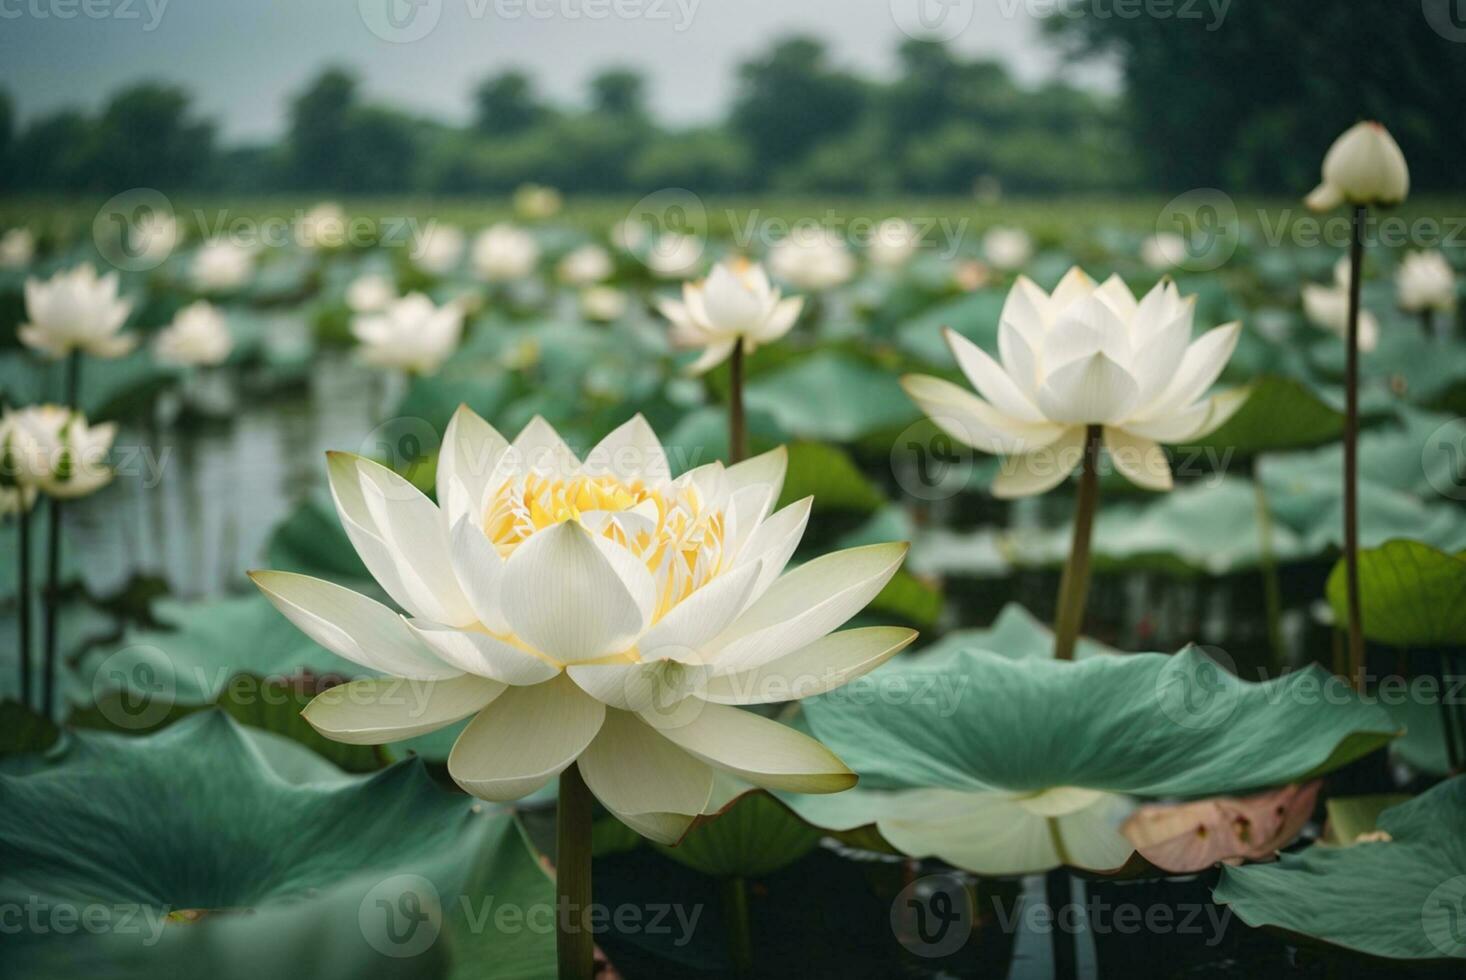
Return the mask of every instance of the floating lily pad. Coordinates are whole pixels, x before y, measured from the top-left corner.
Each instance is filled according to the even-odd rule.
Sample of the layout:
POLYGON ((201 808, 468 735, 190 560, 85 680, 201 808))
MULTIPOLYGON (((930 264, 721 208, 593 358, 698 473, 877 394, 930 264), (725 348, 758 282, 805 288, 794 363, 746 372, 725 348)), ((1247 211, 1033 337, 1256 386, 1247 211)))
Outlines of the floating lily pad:
POLYGON ((762 374, 749 384, 745 398, 750 409, 770 413, 780 426, 799 438, 850 443, 869 434, 902 427, 916 420, 920 413, 901 389, 897 377, 892 372, 842 353, 818 353, 769 374, 762 374))
POLYGON ((28 977, 102 973, 112 977, 207 976, 224 978, 298 975, 305 963, 314 977, 447 977, 458 956, 471 955, 477 977, 553 976, 553 934, 524 928, 506 929, 490 915, 475 933, 464 916, 494 903, 553 907, 553 890, 510 815, 485 811, 468 798, 437 789, 418 763, 400 765, 372 776, 322 780, 274 761, 224 715, 206 712, 143 738, 80 733, 78 750, 29 775, 0 777, 0 902, 37 905, 55 924, 63 914, 94 929, 26 929, 7 938, 7 966, 28 977))
MULTIPOLYGON (((1359 555, 1359 584, 1362 626, 1367 639, 1399 647, 1466 647, 1466 554, 1447 554, 1419 541, 1394 540, 1375 548, 1364 548, 1359 555)), ((1348 623, 1346 564, 1341 558, 1328 578, 1327 593, 1337 623, 1348 623)))
POLYGON ((1466 960, 1466 932, 1462 931, 1461 910, 1466 904, 1466 777, 1457 777, 1406 803, 1383 810, 1377 821, 1378 839, 1361 841, 1345 847, 1317 845, 1299 853, 1283 855, 1277 864, 1225 869, 1213 896, 1251 926, 1269 926, 1355 952, 1394 960, 1466 960))
POLYGON ((1344 415, 1297 379, 1265 374, 1251 383, 1248 398, 1232 417, 1218 429, 1194 444, 1247 454, 1320 445, 1339 438, 1344 428, 1344 415))

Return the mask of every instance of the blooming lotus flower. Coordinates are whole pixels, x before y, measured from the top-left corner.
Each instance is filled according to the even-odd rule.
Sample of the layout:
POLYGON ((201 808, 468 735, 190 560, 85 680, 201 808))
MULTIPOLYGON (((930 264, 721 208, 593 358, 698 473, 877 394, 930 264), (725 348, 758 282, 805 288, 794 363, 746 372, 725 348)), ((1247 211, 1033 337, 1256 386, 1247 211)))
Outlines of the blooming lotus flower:
MULTIPOLYGON (((1314 325, 1332 332, 1342 339, 1347 338, 1350 268, 1347 256, 1337 263, 1334 270, 1334 284, 1330 286, 1306 283, 1300 288, 1305 317, 1314 325)), ((1373 314, 1361 308, 1358 323, 1358 343, 1361 351, 1372 351, 1377 347, 1379 336, 1379 322, 1373 314)))
POLYGON ((313 207, 302 215, 295 224, 295 240, 300 247, 310 249, 329 249, 340 248, 346 244, 348 235, 347 218, 341 207, 333 202, 323 202, 313 207))
POLYGON ((422 293, 413 293, 391 303, 382 313, 354 317, 351 328, 353 336, 359 341, 363 358, 369 363, 381 367, 400 369, 419 374, 432 374, 454 352, 461 338, 464 314, 458 303, 449 302, 440 307, 422 293))
POLYGON ((511 225, 499 222, 479 234, 473 245, 472 262, 477 273, 484 279, 491 282, 506 282, 525 278, 532 274, 539 259, 539 246, 528 232, 511 225))
POLYGON ((452 272, 461 261, 466 241, 464 233, 457 227, 432 222, 425 230, 416 236, 410 254, 411 260, 421 269, 433 275, 442 276, 452 272))
POLYGON ((0 417, 0 519, 31 510, 37 494, 36 486, 19 483, 19 464, 14 455, 15 430, 16 420, 15 412, 7 410, 0 417))
POLYGON ((774 512, 787 462, 781 449, 728 468, 715 462, 674 478, 658 438, 639 415, 612 432, 581 461, 546 422, 536 417, 511 443, 467 408, 460 408, 445 434, 438 465, 436 505, 393 471, 348 453, 330 455, 330 485, 341 520, 369 571, 405 614, 326 581, 284 572, 257 572, 251 577, 281 612, 314 640, 385 677, 358 681, 319 695, 304 711, 308 721, 330 739, 366 745, 398 741, 471 717, 449 755, 448 772, 465 791, 490 801, 513 801, 539 789, 575 762, 594 795, 624 822, 657 841, 675 842, 710 803, 716 771, 765 788, 824 794, 851 787, 856 776, 825 746, 800 732, 737 706, 803 697, 839 686, 882 663, 915 637, 910 630, 878 628, 831 633, 870 601, 898 569, 907 546, 886 544, 840 551, 784 571, 809 519, 808 498, 774 512))
POLYGON ((587 244, 574 249, 563 257, 557 267, 558 278, 564 283, 574 286, 589 286, 609 278, 613 271, 611 258, 604 248, 595 244, 587 244))
POLYGON ((736 343, 742 342, 745 353, 752 353, 758 345, 776 341, 791 329, 804 304, 801 297, 782 299, 780 291, 772 286, 761 266, 742 260, 718 263, 705 281, 684 284, 682 302, 666 298, 658 303, 660 312, 672 323, 672 341, 678 347, 703 349, 703 354, 687 369, 694 374, 704 373, 730 357, 736 343))
POLYGON ((182 237, 178 222, 174 215, 150 209, 140 216, 132 226, 128 237, 126 259, 144 266, 155 266, 163 262, 173 251, 182 237))
POLYGON ((880 268, 893 269, 903 266, 911 259, 920 243, 921 236, 910 222, 897 218, 890 218, 883 221, 877 226, 867 247, 867 253, 871 262, 880 268))
POLYGON ((15 467, 14 479, 22 486, 36 489, 58 499, 73 499, 90 495, 110 482, 114 473, 105 463, 116 432, 115 424, 109 423, 92 427, 80 413, 53 403, 24 408, 12 413, 8 448, 11 465, 15 467))
POLYGON ((234 291, 248 283, 254 271, 254 256, 251 250, 227 239, 214 239, 205 243, 193 257, 190 274, 195 287, 204 292, 213 293, 234 291))
POLYGON ((1180 266, 1187 258, 1187 240, 1179 234, 1166 232, 1157 234, 1146 239, 1141 245, 1140 254, 1143 263, 1152 270, 1163 271, 1180 266))
POLYGON ((627 219, 615 223, 612 228, 609 235, 609 239, 616 248, 626 252, 634 252, 640 249, 647 242, 649 234, 645 225, 639 221, 627 219))
POLYGON ((1392 206, 1403 202, 1408 195, 1410 182, 1408 166, 1402 151, 1388 131, 1379 122, 1360 122, 1339 137, 1326 154, 1323 164, 1322 182, 1306 199, 1307 206, 1315 210, 1328 210, 1343 204, 1392 206))
POLYGON ((525 220, 542 220, 553 216, 561 210, 564 201, 559 191, 551 187, 535 184, 523 184, 514 192, 513 202, 516 213, 525 220))
POLYGON ((1454 271, 1441 252, 1414 252, 1406 255, 1400 264, 1396 276, 1397 296, 1400 307, 1407 312, 1418 313, 1427 311, 1448 312, 1455 310, 1457 296, 1454 271))
POLYGON ((23 268, 30 264, 34 256, 35 248, 35 237, 29 229, 22 227, 8 229, 0 238, 0 268, 23 268))
POLYGON ((118 297, 119 279, 115 271, 99 278, 92 264, 83 264, 71 270, 60 272, 45 281, 28 277, 24 288, 28 321, 20 326, 19 337, 23 343, 49 357, 58 358, 77 350, 102 358, 120 357, 132 350, 137 340, 136 336, 119 332, 131 311, 131 301, 118 297))
POLYGON ((1172 487, 1172 473, 1159 443, 1173 444, 1199 438, 1220 426, 1240 405, 1245 393, 1206 394, 1227 363, 1240 336, 1240 323, 1219 326, 1191 342, 1194 297, 1183 299, 1172 281, 1162 281, 1139 302, 1117 275, 1098 285, 1078 267, 1071 269, 1050 296, 1025 276, 1016 281, 1001 312, 998 360, 950 329, 945 336, 961 369, 982 397, 940 378, 906 375, 902 386, 933 421, 966 446, 1006 457, 992 490, 1001 499, 1042 493, 1060 484, 1081 461, 1088 425, 1102 425, 1105 445, 1117 470, 1138 486, 1160 491, 1172 487))
POLYGON ((768 259, 770 270, 774 276, 798 288, 813 291, 827 290, 843 284, 851 279, 855 271, 855 261, 842 239, 825 229, 812 232, 808 229, 801 229, 776 243, 770 251, 768 259))
POLYGON ((218 308, 205 301, 198 301, 180 311, 171 323, 160 332, 154 342, 156 357, 165 363, 181 366, 213 366, 225 362, 233 347, 233 339, 223 315, 218 308))
POLYGON ((984 254, 991 266, 1003 271, 1014 271, 1023 267, 1030 261, 1034 253, 1034 244, 1032 239, 1023 229, 996 227, 989 230, 984 236, 982 244, 984 254))
POLYGON ((593 286, 584 290, 580 295, 580 306, 583 314, 589 319, 600 322, 610 322, 620 319, 625 313, 630 302, 624 291, 607 286, 593 286))
POLYGON ((356 278, 348 286, 345 293, 345 304, 354 312, 363 314, 380 312, 387 308, 398 296, 395 284, 390 278, 379 274, 368 274, 356 278))
POLYGON ((695 236, 674 232, 668 232, 658 237, 649 249, 645 261, 653 273, 661 278, 680 279, 689 277, 695 273, 701 264, 704 247, 703 241, 695 236))

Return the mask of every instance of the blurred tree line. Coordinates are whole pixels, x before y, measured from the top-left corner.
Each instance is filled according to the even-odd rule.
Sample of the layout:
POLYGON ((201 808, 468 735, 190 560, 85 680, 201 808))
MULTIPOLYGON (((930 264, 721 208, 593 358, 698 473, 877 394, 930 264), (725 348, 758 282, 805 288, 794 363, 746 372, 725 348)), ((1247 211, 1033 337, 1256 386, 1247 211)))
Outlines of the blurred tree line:
POLYGON ((1401 141, 1421 189, 1458 188, 1462 142, 1458 94, 1466 90, 1466 45, 1443 38, 1414 2, 1355 0, 1348 15, 1323 16, 1320 5, 1232 0, 1219 21, 1205 4, 1193 8, 1206 16, 1122 17, 1089 2, 1052 16, 1045 27, 1074 57, 1105 56, 1117 59, 1125 80, 1123 96, 1114 99, 1055 82, 1035 88, 1020 86, 998 62, 965 59, 938 42, 906 41, 899 49, 899 72, 891 82, 862 78, 834 65, 820 41, 802 37, 781 40, 740 67, 733 101, 722 123, 694 128, 664 127, 648 111, 644 79, 632 69, 610 69, 592 78, 583 108, 548 103, 528 74, 511 70, 488 78, 477 87, 471 124, 456 127, 363 100, 355 75, 338 67, 326 70, 290 101, 287 132, 277 144, 222 146, 210 121, 196 117, 182 88, 147 82, 119 92, 95 115, 65 110, 17 124, 12 104, 0 91, 0 190, 108 192, 134 187, 242 192, 501 194, 527 182, 549 183, 571 193, 639 192, 672 185, 705 192, 967 193, 983 181, 1017 193, 1209 187, 1294 194, 1314 185, 1321 153, 1338 133, 1362 116, 1382 118, 1401 141))

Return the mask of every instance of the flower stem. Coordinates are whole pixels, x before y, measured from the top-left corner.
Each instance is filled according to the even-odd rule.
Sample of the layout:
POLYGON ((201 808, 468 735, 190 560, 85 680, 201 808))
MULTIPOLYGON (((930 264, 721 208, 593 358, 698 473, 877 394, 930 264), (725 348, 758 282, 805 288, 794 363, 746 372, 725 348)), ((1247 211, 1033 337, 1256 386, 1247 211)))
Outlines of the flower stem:
POLYGON ((1365 667, 1358 573, 1357 454, 1358 408, 1358 329, 1367 206, 1354 207, 1352 240, 1350 255, 1350 278, 1347 331, 1346 400, 1344 439, 1344 536, 1348 607, 1348 675, 1356 690, 1363 692, 1365 667))
POLYGON ((1093 522, 1098 500, 1098 457, 1102 436, 1102 425, 1089 425, 1086 432, 1070 555, 1062 573, 1055 627, 1055 655, 1057 660, 1072 660, 1082 625, 1089 585, 1090 547, 1093 522))
POLYGON ((32 626, 31 551, 30 513, 25 505, 24 490, 17 490, 20 495, 20 508, 17 515, 18 529, 18 610, 20 703, 25 706, 31 706, 32 626))
POLYGON ((557 814, 556 886, 557 896, 557 951, 559 980, 590 980, 594 972, 594 938, 589 926, 589 917, 592 894, 592 797, 575 763, 560 775, 557 814))
POLYGON ((747 458, 747 436, 743 400, 744 346, 741 337, 735 343, 730 361, 729 416, 729 464, 735 464, 747 458))
POLYGON ((1421 326, 1424 337, 1428 340, 1433 339, 1435 334, 1434 327, 1434 311, 1428 307, 1420 311, 1420 318, 1421 326))
MULTIPOLYGON (((60 498, 52 496, 48 505, 47 578, 45 590, 44 657, 40 710, 45 717, 59 721, 55 711, 56 676, 58 669, 58 643, 60 608, 62 505, 60 498)), ((64 379, 64 405, 74 412, 79 410, 79 392, 81 365, 81 349, 73 349, 67 357, 64 379)))
POLYGON ((752 950, 746 879, 741 876, 725 878, 722 884, 725 925, 730 954, 736 977, 752 976, 752 950))

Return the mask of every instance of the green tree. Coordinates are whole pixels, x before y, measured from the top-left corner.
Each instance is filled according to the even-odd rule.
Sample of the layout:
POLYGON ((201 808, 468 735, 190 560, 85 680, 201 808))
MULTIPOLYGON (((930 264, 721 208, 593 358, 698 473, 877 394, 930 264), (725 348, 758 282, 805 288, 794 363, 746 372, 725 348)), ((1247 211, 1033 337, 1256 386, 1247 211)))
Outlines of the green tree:
POLYGON ((866 88, 857 78, 828 66, 823 45, 813 38, 798 37, 778 42, 769 53, 740 66, 738 88, 729 123, 732 129, 746 140, 760 166, 775 170, 800 161, 816 146, 851 130, 858 122, 867 106, 866 88))
POLYGON ((350 160, 351 149, 347 138, 352 114, 356 106, 357 79, 344 69, 330 68, 317 77, 291 104, 288 140, 291 178, 296 186, 308 189, 332 188, 350 160))
POLYGON ((145 83, 122 90, 109 100, 89 137, 86 184, 95 190, 116 191, 137 187, 186 188, 202 185, 214 161, 214 124, 189 117, 189 95, 179 86, 145 83))
POLYGON ((648 116, 645 104, 645 78, 636 70, 624 68, 614 68, 599 72, 590 82, 592 110, 598 114, 625 119, 646 120, 648 116))
POLYGON ((476 117, 475 126, 478 131, 487 135, 508 136, 519 134, 543 122, 549 113, 539 100, 529 75, 519 71, 508 71, 483 81, 475 92, 476 117))

